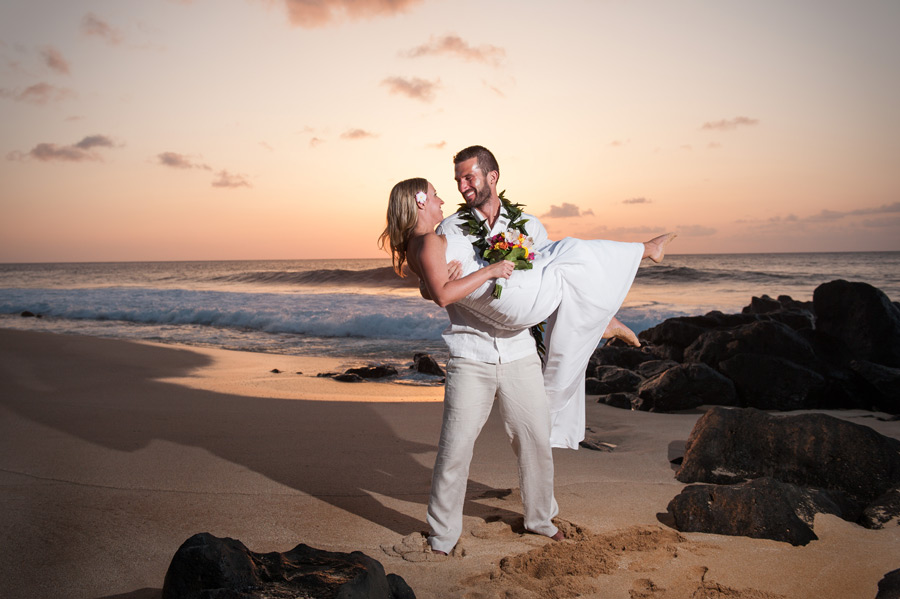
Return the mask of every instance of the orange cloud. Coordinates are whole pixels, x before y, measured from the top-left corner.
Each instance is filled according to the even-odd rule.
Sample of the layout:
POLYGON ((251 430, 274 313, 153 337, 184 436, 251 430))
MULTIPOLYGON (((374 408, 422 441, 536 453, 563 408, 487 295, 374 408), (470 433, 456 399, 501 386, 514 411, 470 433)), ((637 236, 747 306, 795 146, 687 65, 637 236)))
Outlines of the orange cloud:
POLYGON ((69 64, 58 50, 51 46, 47 46, 41 49, 42 58, 43 58, 46 65, 53 70, 61 74, 70 74, 70 69, 69 64))
POLYGON ((87 35, 98 37, 113 45, 121 44, 122 38, 121 33, 93 13, 89 13, 82 19, 82 32, 87 35))
POLYGON ((389 88, 390 93, 404 95, 410 98, 428 102, 434 100, 435 90, 440 86, 438 81, 433 82, 414 77, 415 78, 407 79, 400 77, 390 77, 382 81, 382 84, 389 88))
POLYGON ((413 58, 431 55, 449 55, 461 58, 466 61, 481 62, 495 66, 499 66, 505 57, 505 50, 499 47, 491 45, 484 45, 477 47, 472 47, 460 37, 455 35, 449 35, 436 39, 432 37, 428 43, 419 46, 401 54, 413 58))
POLYGON ((382 16, 390 16, 404 12, 410 7, 419 4, 423 0, 284 0, 290 22, 297 27, 312 28, 324 26, 337 22, 382 16))
POLYGON ((637 197, 633 198, 626 199, 621 203, 628 204, 642 204, 651 203, 651 200, 644 197, 637 197))
POLYGON ((703 130, 713 130, 726 131, 733 130, 741 126, 754 126, 758 124, 760 120, 748 117, 739 116, 732 119, 726 119, 704 123, 701 128, 703 130))

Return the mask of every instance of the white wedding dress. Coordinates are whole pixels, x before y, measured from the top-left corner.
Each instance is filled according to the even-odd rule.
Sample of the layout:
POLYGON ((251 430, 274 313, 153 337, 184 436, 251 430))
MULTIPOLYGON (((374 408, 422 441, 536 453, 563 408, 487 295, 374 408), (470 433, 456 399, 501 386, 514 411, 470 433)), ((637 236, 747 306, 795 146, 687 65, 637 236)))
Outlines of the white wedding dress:
MULTIPOLYGON (((504 283, 500 299, 492 298, 493 281, 488 282, 456 304, 475 314, 477 318, 498 328, 518 330, 547 321, 544 339, 546 350, 543 375, 551 413, 551 446, 576 449, 585 436, 585 371, 590 357, 599 344, 603 332, 625 299, 641 261, 644 244, 566 238, 543 246, 535 259, 531 270, 516 270, 504 283)), ((485 263, 478 260, 470 241, 463 235, 447 235, 446 260, 459 260, 463 266, 463 276, 481 268, 485 263)))

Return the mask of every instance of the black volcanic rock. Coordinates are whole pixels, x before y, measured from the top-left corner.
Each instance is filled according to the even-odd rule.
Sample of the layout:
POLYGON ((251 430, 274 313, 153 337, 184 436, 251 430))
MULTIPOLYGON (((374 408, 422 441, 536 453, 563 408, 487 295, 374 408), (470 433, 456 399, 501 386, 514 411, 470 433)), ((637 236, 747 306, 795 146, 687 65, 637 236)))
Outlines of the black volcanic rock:
POLYGON ((418 373, 440 376, 446 376, 445 372, 433 357, 426 353, 414 353, 414 368, 418 373))
POLYGON ((655 377, 643 382, 637 391, 642 401, 633 407, 640 410, 665 412, 690 409, 702 405, 737 405, 737 397, 734 385, 731 381, 705 364, 681 364, 668 369, 655 377))
POLYGON ((183 543, 174 556, 166 574, 161 599, 275 599, 292 597, 332 597, 344 599, 415 599, 414 593, 401 577, 392 574, 386 576, 382 564, 360 552, 342 553, 323 551, 301 544, 288 552, 263 554, 251 552, 239 540, 216 537, 207 533, 201 533, 193 536, 183 543))
POLYGON ((719 363, 719 371, 733 382, 742 406, 781 411, 818 407, 824 407, 821 401, 826 389, 825 378, 813 371, 781 357, 752 353, 741 353, 719 363))
POLYGON ((365 379, 385 378, 385 377, 397 375, 398 371, 393 366, 375 365, 370 366, 346 369, 345 374, 353 374, 365 379))
POLYGON ((766 477, 734 485, 690 485, 668 503, 668 511, 672 514, 677 530, 684 532, 697 532, 770 539, 789 543, 793 545, 805 545, 818 538, 811 527, 816 512, 840 514, 841 508, 824 492, 806 489, 766 477))
POLYGON ((786 416, 773 416, 755 409, 729 409, 714 406, 698 420, 687 441, 683 463, 675 476, 680 482, 730 484, 750 479, 769 477, 791 484, 828 491, 831 497, 842 505, 844 516, 852 521, 859 518, 866 506, 900 483, 900 441, 879 434, 871 428, 823 414, 805 414, 786 416))
POLYGON ((866 283, 837 280, 818 286, 814 292, 813 300, 815 308, 817 329, 841 340, 861 359, 891 367, 900 367, 900 309, 880 290, 866 283))

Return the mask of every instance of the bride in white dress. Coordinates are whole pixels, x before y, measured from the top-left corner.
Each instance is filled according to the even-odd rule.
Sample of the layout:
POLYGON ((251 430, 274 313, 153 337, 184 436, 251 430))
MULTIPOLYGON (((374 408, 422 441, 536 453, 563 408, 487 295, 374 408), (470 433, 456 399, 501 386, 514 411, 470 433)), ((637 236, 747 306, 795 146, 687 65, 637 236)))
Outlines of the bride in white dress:
POLYGON ((645 243, 633 243, 567 238, 539 247, 530 270, 514 270, 514 263, 506 260, 488 265, 477 256, 469 236, 436 234, 434 228, 443 220, 442 203, 432 185, 422 178, 397 183, 392 193, 388 211, 388 225, 381 237, 381 246, 390 245, 394 267, 400 276, 405 262, 424 284, 423 292, 440 306, 456 303, 495 327, 516 330, 547 322, 544 338, 546 345, 543 374, 551 415, 551 446, 577 449, 585 433, 584 377, 588 361, 602 338, 618 337, 633 345, 639 345, 636 335, 613 317, 626 297, 642 258, 660 261, 673 234, 663 235, 645 243), (493 298, 492 291, 496 279, 505 279, 501 298, 493 298))

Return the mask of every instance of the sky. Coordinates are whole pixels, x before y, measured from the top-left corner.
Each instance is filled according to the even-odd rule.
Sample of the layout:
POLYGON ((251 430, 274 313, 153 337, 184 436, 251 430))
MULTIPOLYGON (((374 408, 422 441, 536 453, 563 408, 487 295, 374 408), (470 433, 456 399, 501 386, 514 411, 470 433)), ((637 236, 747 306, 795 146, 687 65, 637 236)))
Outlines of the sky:
POLYGON ((427 177, 452 212, 461 200, 453 180, 453 154, 476 143, 492 149, 500 165, 499 189, 542 220, 551 236, 642 241, 668 230, 679 234, 671 253, 900 251, 900 3, 895 0, 762 0, 751 2, 712 0, 479 0, 4 0, 0 6, 0 262, 378 258, 388 194, 394 183, 410 177, 427 177))

